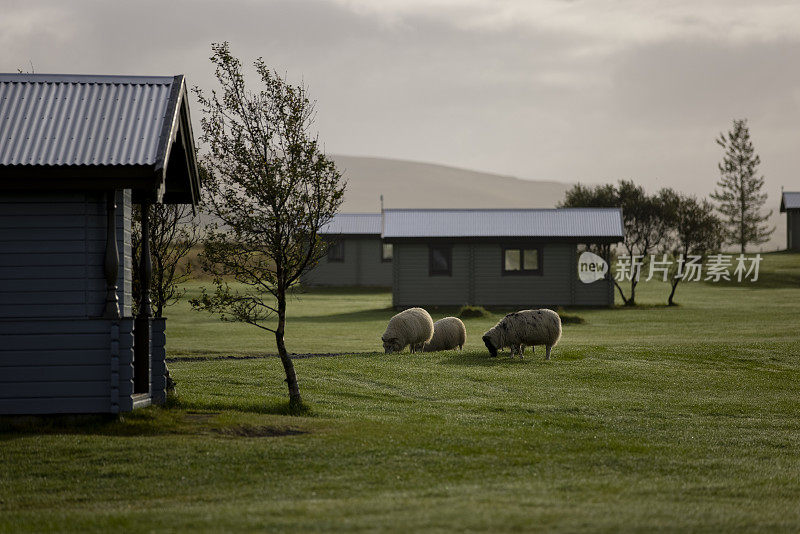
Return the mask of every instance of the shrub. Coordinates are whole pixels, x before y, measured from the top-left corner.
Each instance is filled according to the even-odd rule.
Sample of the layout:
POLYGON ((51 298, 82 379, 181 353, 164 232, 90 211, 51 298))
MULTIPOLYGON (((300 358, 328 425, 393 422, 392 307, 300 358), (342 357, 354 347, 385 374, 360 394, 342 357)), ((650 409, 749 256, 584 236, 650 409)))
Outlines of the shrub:
POLYGON ((576 314, 572 314, 568 313, 562 308, 558 307, 555 311, 557 312, 561 320, 562 324, 582 324, 586 322, 582 317, 576 314))
POLYGON ((481 318, 486 317, 490 315, 488 311, 484 307, 480 306, 476 306, 464 305, 459 310, 457 316, 462 319, 471 318, 481 318))

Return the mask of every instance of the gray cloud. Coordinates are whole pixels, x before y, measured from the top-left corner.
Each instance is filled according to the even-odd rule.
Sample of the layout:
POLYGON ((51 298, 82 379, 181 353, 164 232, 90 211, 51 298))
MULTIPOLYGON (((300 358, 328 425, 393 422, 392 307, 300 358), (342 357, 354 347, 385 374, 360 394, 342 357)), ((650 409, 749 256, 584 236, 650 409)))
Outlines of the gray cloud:
POLYGON ((319 104, 318 126, 328 151, 429 161, 530 178, 588 182, 631 177, 652 188, 667 184, 702 194, 713 189, 720 152, 713 137, 730 126, 731 118, 748 117, 772 194, 783 184, 800 190, 796 176, 800 95, 797 64, 800 41, 791 28, 800 10, 786 3, 708 2, 643 2, 385 1, 231 1, 227 2, 153 1, 119 3, 88 1, 7 2, 0 23, 1 70, 14 71, 32 61, 38 72, 163 74, 186 73, 191 84, 213 88, 209 42, 230 40, 234 53, 247 62, 259 56, 294 80, 304 79, 319 104))

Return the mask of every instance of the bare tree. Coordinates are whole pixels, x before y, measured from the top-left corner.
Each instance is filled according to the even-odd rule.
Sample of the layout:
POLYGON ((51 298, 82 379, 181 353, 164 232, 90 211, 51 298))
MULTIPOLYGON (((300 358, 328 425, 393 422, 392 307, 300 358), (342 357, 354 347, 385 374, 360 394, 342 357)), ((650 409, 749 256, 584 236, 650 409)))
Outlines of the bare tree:
MULTIPOLYGON (((200 226, 190 205, 164 204, 154 204, 150 211, 151 256, 153 265, 151 287, 151 295, 154 312, 154 317, 162 317, 164 308, 174 304, 185 294, 185 290, 180 286, 191 277, 191 263, 183 261, 194 247, 199 243, 201 235, 200 226)), ((139 265, 141 245, 141 210, 136 205, 133 210, 132 243, 133 265, 139 265)), ((138 269, 133 270, 133 289, 134 295, 140 294, 138 269)), ((133 304, 138 303, 138 298, 133 298, 133 304)))
POLYGON ((671 253, 674 261, 669 280, 671 287, 667 302, 669 306, 675 305, 674 297, 678 284, 690 274, 687 265, 690 256, 697 256, 701 263, 708 253, 719 249, 722 243, 724 227, 723 223, 713 212, 713 206, 706 200, 699 201, 694 197, 681 194, 666 187, 659 192, 659 197, 665 219, 670 229, 669 242, 666 247, 671 253))
POLYGON ((717 208, 726 220, 727 228, 725 232, 726 243, 739 245, 742 254, 748 244, 758 245, 767 242, 774 229, 765 224, 773 212, 762 215, 761 211, 768 197, 763 191, 764 177, 758 175, 757 170, 761 158, 755 153, 746 120, 733 120, 733 129, 726 134, 721 134, 716 142, 726 151, 723 160, 718 166, 721 176, 717 184, 718 188, 710 195, 718 204, 717 208))
MULTIPOLYGON (((195 216, 192 205, 154 204, 150 211, 150 248, 152 263, 152 274, 150 291, 154 317, 159 318, 163 316, 164 308, 177 303, 185 293, 185 289, 181 287, 191 276, 191 264, 185 260, 190 252, 199 242, 201 233, 199 221, 195 216)), ((132 217, 132 247, 133 265, 140 265, 141 241, 141 211, 139 206, 134 206, 132 217)), ((134 316, 141 292, 139 270, 133 268, 132 287, 134 297, 132 301, 134 316)), ((175 383, 167 367, 166 372, 167 390, 174 389, 175 383)))
POLYGON ((222 320, 244 322, 273 333, 286 377, 291 407, 300 408, 303 404, 294 367, 285 345, 287 295, 299 282, 300 275, 315 265, 325 253, 325 247, 318 235, 319 229, 331 219, 342 204, 345 186, 332 160, 323 153, 316 136, 311 133, 316 105, 309 99, 305 86, 290 84, 258 58, 253 64, 262 83, 256 93, 246 88, 240 61, 232 55, 227 42, 212 45, 212 60, 221 91, 208 94, 196 87, 195 92, 203 109, 201 141, 207 144, 209 152, 203 161, 212 176, 205 190, 208 206, 222 226, 207 233, 201 260, 204 269, 214 275, 214 292, 203 290, 201 296, 191 301, 194 308, 219 314, 222 320), (240 283, 234 287, 228 282, 232 279, 240 283))

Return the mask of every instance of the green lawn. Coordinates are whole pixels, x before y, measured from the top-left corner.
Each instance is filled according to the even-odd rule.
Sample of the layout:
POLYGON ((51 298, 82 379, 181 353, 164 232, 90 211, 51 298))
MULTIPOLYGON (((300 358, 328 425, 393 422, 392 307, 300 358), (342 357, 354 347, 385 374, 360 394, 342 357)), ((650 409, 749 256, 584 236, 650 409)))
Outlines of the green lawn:
MULTIPOLYGON (((221 357, 274 353, 274 339, 252 327, 220 323, 181 304, 169 310, 168 349, 179 391, 170 409, 150 408, 126 416, 120 421, 84 423, 48 421, 44 432, 33 423, 0 433, 0 531, 220 530, 339 531, 345 530, 594 531, 798 531, 800 525, 800 255, 771 254, 762 265, 763 284, 686 284, 677 291, 678 307, 665 308, 667 285, 653 282, 640 287, 640 309, 575 310, 587 324, 567 325, 553 361, 545 362, 541 350, 522 361, 504 356, 490 360, 479 336, 501 316, 467 320, 468 340, 465 352, 383 356, 379 338, 392 311, 388 291, 317 291, 292 302, 286 342, 291 352, 344 352, 350 355, 295 360, 302 391, 313 412, 304 418, 284 415, 285 388, 278 359, 225 359, 221 357)), ((431 310, 435 320, 453 310, 431 310)))

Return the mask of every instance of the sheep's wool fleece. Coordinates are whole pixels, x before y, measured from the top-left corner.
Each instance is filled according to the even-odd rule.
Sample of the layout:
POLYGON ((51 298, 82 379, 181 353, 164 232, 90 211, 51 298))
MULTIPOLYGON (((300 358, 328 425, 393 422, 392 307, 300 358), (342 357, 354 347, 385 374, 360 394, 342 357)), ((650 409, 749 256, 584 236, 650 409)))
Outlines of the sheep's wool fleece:
POLYGON ((381 340, 396 339, 400 340, 401 346, 421 344, 430 341, 433 334, 433 321, 429 313, 425 310, 421 308, 410 308, 399 313, 391 318, 383 335, 381 340))
POLYGON ((508 314, 487 332, 497 348, 520 345, 532 346, 536 345, 555 346, 561 337, 562 329, 560 318, 556 312, 548 309, 541 309, 537 310, 524 310, 508 314))
POLYGON ((433 326, 434 328, 433 336, 429 342, 424 345, 423 351, 426 352, 455 349, 464 345, 466 340, 466 328, 462 321, 456 317, 446 317, 435 322, 433 326))

